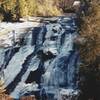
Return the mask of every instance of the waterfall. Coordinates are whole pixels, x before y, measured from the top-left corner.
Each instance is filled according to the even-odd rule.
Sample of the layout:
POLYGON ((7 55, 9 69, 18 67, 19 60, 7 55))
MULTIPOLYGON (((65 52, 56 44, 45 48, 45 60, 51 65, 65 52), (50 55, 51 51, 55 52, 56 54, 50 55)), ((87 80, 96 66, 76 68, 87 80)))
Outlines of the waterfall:
POLYGON ((47 23, 43 23, 43 25, 38 27, 33 27, 25 36, 22 45, 16 49, 16 46, 8 48, 2 49, 0 51, 0 57, 2 57, 2 59, 0 62, 0 67, 1 69, 3 65, 4 80, 6 88, 9 94, 13 97, 18 99, 19 98, 24 95, 29 95, 34 92, 34 93, 38 93, 40 97, 40 100, 47 100, 45 99, 52 100, 64 100, 61 98, 68 96, 68 100, 73 100, 72 97, 77 95, 78 93, 78 81, 77 83, 78 77, 79 55, 74 45, 74 38, 77 37, 77 26, 75 22, 75 18, 73 17, 58 17, 58 18, 57 22, 53 23, 49 22, 47 23), (6 61, 3 60, 7 59, 6 60, 6 61))
MULTIPOLYGON (((76 77, 78 73, 79 56, 77 51, 76 51, 74 47, 74 43, 73 39, 75 38, 75 34, 77 34, 73 31, 75 33, 73 33, 69 30, 74 30, 74 27, 75 27, 73 23, 68 24, 68 26, 66 26, 67 24, 68 23, 64 21, 64 24, 63 22, 59 22, 62 24, 56 23, 58 24, 48 25, 47 29, 49 30, 47 34, 46 35, 47 40, 45 40, 44 44, 47 46, 43 48, 47 53, 48 51, 57 56, 55 58, 51 63, 47 64, 46 65, 45 69, 46 68, 45 72, 42 76, 42 87, 46 92, 48 94, 52 94, 56 95, 57 91, 60 91, 58 92, 59 94, 61 90, 65 89, 65 90, 70 92, 71 89, 73 92, 76 87, 77 89, 77 79, 76 77), (64 34, 63 40, 63 44, 61 44, 62 35, 64 34), (55 37, 55 39, 50 39, 51 37, 55 37), (68 31, 68 30, 71 32, 67 33, 66 30, 68 31), (56 31, 57 32, 52 31, 52 29, 56 31), (60 25, 63 24, 63 27, 60 25), (73 26, 70 26, 70 24, 73 25, 73 26), (46 51, 45 49, 46 47, 46 51)), ((55 97, 58 99, 60 100, 59 97, 55 97)), ((74 21, 72 19, 68 19, 70 20, 74 21)), ((50 96, 49 98, 48 96, 48 100, 49 100, 50 96)), ((52 99, 54 98, 50 99, 50 100, 54 100, 52 99)), ((46 63, 48 63, 47 61, 46 63)))

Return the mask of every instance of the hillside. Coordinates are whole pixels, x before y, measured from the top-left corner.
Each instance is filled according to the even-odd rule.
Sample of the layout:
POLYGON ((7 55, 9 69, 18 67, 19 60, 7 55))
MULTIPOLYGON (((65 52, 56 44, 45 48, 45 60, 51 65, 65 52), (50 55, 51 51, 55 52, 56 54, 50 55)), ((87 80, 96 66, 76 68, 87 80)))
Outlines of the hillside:
POLYGON ((82 21, 80 34, 81 38, 84 38, 85 40, 85 42, 84 43, 80 45, 79 50, 80 48, 80 53, 82 64, 80 68, 80 76, 84 78, 85 79, 81 80, 80 84, 80 88, 81 88, 83 93, 82 94, 81 100, 99 100, 100 98, 100 93, 99 95, 100 91, 100 1, 95 1, 93 0, 91 3, 89 13, 87 16, 82 17, 82 21))
POLYGON ((68 0, 70 1, 62 0, 49 0, 51 1, 47 0, 26 0, 28 1, 24 0, 1 0, 0 3, 0 19, 3 20, 18 20, 19 17, 35 16, 58 16, 62 14, 63 13, 63 9, 64 10, 68 7, 70 7, 74 0, 68 0))

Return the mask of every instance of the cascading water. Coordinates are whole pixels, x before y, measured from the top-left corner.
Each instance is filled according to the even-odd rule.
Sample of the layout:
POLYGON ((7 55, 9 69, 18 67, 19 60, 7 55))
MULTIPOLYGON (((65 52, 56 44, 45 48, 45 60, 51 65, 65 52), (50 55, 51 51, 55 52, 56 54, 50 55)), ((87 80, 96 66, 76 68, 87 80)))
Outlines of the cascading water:
MULTIPOLYGON (((63 19, 59 22, 56 24, 51 24, 47 25, 47 29, 50 31, 47 31, 46 36, 46 40, 43 45, 44 45, 44 51, 48 56, 48 52, 51 52, 51 54, 56 55, 55 59, 51 59, 51 63, 49 60, 49 63, 50 64, 46 64, 43 66, 47 69, 45 69, 45 73, 42 76, 42 85, 43 91, 45 91, 46 92, 48 96, 47 96, 48 100, 62 100, 60 99, 59 98, 59 93, 65 90, 66 94, 67 97, 68 95, 67 91, 68 92, 74 92, 72 93, 78 92, 74 90, 77 88, 77 80, 79 59, 78 52, 75 50, 74 45, 74 41, 73 41, 76 35, 77 35, 75 29, 74 29, 75 25, 74 20, 70 18, 65 20, 68 21, 72 21, 72 22, 68 24, 68 22, 60 22, 64 20, 66 19, 63 19), (50 95, 54 95, 54 97, 52 98, 48 97, 50 95), (63 40, 63 43, 60 42, 63 40), (57 93, 58 91, 58 95, 57 97, 57 93), (62 24, 64 25, 62 26, 61 24, 62 24), (69 32, 69 33, 67 32, 68 30, 69 32), (73 32, 70 31, 72 31, 73 29, 73 32), (63 36, 64 34, 64 38, 63 36), (46 47, 45 45, 46 43, 46 47), (72 25, 69 25, 70 24, 72 25)), ((44 62, 47 63, 48 63, 48 62, 44 62)), ((68 100, 70 100, 69 98, 68 100)))
POLYGON ((24 38, 22 45, 16 49, 16 47, 6 49, 0 49, 0 57, 2 57, 2 60, 0 61, 0 65, 3 72, 3 77, 5 84, 7 90, 10 95, 15 98, 19 98, 24 95, 29 95, 34 92, 35 93, 36 92, 40 95, 40 100, 77 100, 74 96, 78 95, 78 89, 77 91, 78 85, 78 81, 77 83, 78 78, 78 74, 79 58, 78 52, 75 47, 74 44, 74 38, 76 38, 77 34, 77 26, 75 22, 76 21, 74 17, 58 17, 57 21, 53 23, 49 22, 50 23, 44 23, 43 26, 38 27, 34 27, 24 38), (5 53, 10 50, 9 54, 8 58, 5 53), (5 56, 7 60, 5 62, 5 56))

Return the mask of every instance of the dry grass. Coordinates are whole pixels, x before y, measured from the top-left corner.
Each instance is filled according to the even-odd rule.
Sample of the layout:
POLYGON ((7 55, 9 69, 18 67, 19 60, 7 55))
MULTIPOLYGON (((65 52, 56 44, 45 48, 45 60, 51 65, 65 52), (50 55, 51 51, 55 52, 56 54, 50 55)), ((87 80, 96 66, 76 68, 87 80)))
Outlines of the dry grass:
POLYGON ((5 93, 7 91, 5 89, 3 80, 0 80, 0 100, 12 100, 14 99, 5 93))
MULTIPOLYGON (((61 14, 60 11, 61 10, 57 10, 59 9, 57 8, 55 4, 55 6, 53 5, 54 1, 52 0, 48 1, 50 0, 43 0, 43 2, 42 3, 38 1, 34 0, 29 0, 26 2, 24 0, 24 3, 26 3, 24 6, 22 6, 21 5, 22 10, 25 10, 20 12, 22 13, 21 14, 25 13, 25 14, 21 16, 29 16, 27 15, 32 16, 56 16, 61 14)), ((23 4, 22 2, 22 5, 23 5, 23 4)))
POLYGON ((4 95, 5 95, 5 91, 4 82, 0 80, 0 97, 4 95))
MULTIPOLYGON (((1 3, 3 3, 3 4, 1 8, 0 9, 0 14, 6 14, 5 17, 9 15, 8 14, 13 18, 16 19, 16 17, 20 17, 35 16, 57 16, 61 15, 61 11, 58 7, 56 3, 55 5, 55 1, 59 2, 56 0, 13 0, 11 3, 11 0, 8 0, 8 1, 4 3, 3 2, 4 1, 0 1, 0 2, 1 3), (2 8, 4 9, 1 9, 2 8)), ((1 18, 2 20, 2 16, 0 16, 1 18)), ((2 5, 0 4, 0 6, 2 5)))
POLYGON ((85 62, 89 64, 96 60, 97 57, 100 56, 100 7, 99 3, 95 2, 94 0, 91 4, 92 8, 92 12, 89 16, 85 16, 83 19, 83 23, 84 22, 81 26, 81 33, 80 31, 81 36, 86 38, 86 40, 85 44, 81 46, 80 51, 82 60, 83 58, 85 62))
POLYGON ((44 16, 57 16, 61 14, 61 10, 56 7, 58 6, 54 5, 54 1, 52 0, 48 1, 50 0, 44 0, 43 4, 38 6, 38 8, 37 15, 44 16))

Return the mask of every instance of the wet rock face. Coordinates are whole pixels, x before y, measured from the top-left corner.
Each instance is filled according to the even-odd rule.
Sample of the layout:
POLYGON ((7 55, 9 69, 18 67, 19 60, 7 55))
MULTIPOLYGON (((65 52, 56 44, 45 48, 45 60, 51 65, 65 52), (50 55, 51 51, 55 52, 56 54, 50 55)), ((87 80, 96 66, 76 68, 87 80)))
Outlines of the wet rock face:
MULTIPOLYGON (((77 35, 77 26, 75 22, 75 18, 73 17, 58 17, 57 21, 55 23, 51 23, 49 22, 40 27, 35 27, 30 31, 28 35, 25 36, 22 43, 23 45, 19 47, 18 51, 14 52, 9 49, 11 51, 9 55, 13 55, 10 58, 5 56, 0 52, 0 56, 5 57, 3 58, 9 59, 4 68, 3 65, 5 63, 4 59, 1 65, 1 61, 0 63, 2 70, 4 78, 6 88, 8 92, 12 97, 17 98, 27 94, 31 94, 33 92, 37 92, 42 100, 46 100, 47 97, 48 99, 49 100, 61 100, 59 96, 61 90, 64 89, 72 89, 74 92, 78 86, 77 82, 78 76, 78 69, 79 59, 78 52, 75 50, 74 45, 74 39, 77 35)), ((15 51, 16 50, 16 46, 15 44, 15 48, 11 48, 15 51)), ((1 52, 6 53, 5 50, 1 52)), ((72 92, 71 95, 75 95, 72 92)), ((70 94, 65 94, 68 95, 70 94)))
POLYGON ((61 25, 59 24, 50 24, 46 26, 47 28, 47 32, 45 36, 45 40, 43 44, 43 52, 45 53, 49 53, 49 52, 54 55, 59 55, 57 54, 61 51, 59 51, 60 49, 60 45, 61 47, 60 42, 62 34, 64 34, 64 30, 61 30, 61 25))

